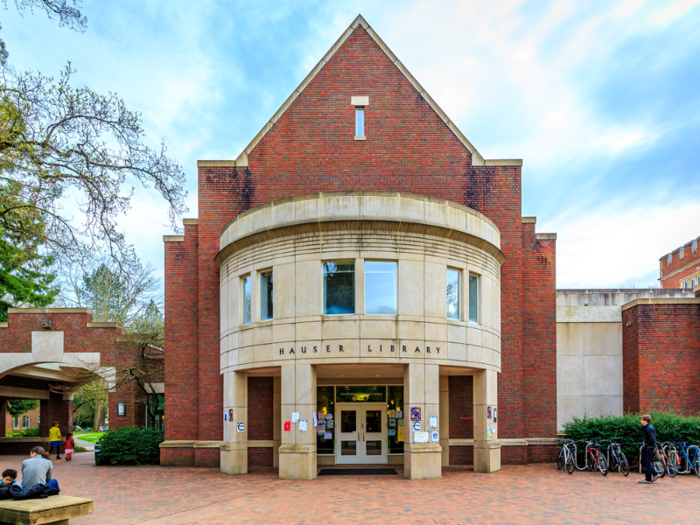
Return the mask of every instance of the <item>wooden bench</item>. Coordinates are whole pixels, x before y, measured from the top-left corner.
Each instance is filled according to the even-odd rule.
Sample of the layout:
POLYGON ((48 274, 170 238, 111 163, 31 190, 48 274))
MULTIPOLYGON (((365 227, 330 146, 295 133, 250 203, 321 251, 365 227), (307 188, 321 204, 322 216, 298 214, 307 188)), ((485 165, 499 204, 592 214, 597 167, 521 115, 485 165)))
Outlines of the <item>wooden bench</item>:
POLYGON ((6 500, 0 500, 0 525, 10 524, 29 525, 39 525, 44 524, 67 525, 70 518, 88 515, 94 512, 93 500, 67 496, 57 495, 42 499, 34 499, 18 501, 6 500))

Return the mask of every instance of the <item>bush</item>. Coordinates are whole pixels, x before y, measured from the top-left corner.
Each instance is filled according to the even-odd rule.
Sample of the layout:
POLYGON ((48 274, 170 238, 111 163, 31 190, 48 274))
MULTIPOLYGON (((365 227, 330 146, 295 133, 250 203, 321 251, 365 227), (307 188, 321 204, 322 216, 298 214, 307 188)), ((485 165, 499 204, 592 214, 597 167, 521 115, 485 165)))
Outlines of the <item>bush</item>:
POLYGON ((6 433, 6 437, 40 437, 40 431, 39 427, 35 427, 31 428, 12 433, 6 433))
POLYGON ((160 430, 150 429, 139 427, 128 427, 113 430, 108 432, 102 437, 99 455, 99 463, 109 465, 132 465, 159 464, 160 456, 159 444, 164 441, 164 432, 160 430))
MULTIPOLYGON (((623 451, 631 464, 639 454, 640 443, 643 438, 641 421, 641 415, 635 414, 629 414, 622 416, 614 416, 608 415, 595 418, 586 417, 582 419, 576 418, 571 422, 565 424, 564 429, 567 438, 576 440, 607 439, 618 437, 623 451)), ((651 412, 652 424, 656 431, 657 441, 662 442, 668 441, 700 444, 700 417, 686 417, 667 412, 651 412)), ((584 445, 579 444, 579 453, 583 453, 584 445)))

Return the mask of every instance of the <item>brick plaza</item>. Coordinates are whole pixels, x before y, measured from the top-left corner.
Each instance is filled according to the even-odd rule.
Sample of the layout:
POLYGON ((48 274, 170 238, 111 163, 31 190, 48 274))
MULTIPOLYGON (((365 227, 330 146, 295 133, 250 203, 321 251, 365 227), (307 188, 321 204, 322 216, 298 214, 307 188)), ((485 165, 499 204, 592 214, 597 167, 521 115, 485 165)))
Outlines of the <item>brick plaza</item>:
MULTIPOLYGON (((75 525, 160 524, 309 524, 322 523, 330 525, 362 523, 440 524, 493 523, 509 524, 552 523, 562 524, 639 523, 698 523, 700 500, 697 496, 700 480, 697 476, 678 476, 674 479, 665 478, 651 486, 637 485, 640 474, 632 473, 626 478, 619 474, 602 475, 588 472, 575 472, 570 476, 550 464, 507 466, 493 474, 474 473, 470 467, 445 467, 439 480, 406 480, 401 476, 321 476, 311 481, 279 481, 276 469, 252 469, 248 476, 227 476, 215 468, 171 467, 94 467, 92 453, 81 453, 70 463, 54 461, 54 472, 65 495, 94 498, 95 514, 71 520, 75 525)), ((0 468, 18 468, 25 456, 2 456, 0 468)))

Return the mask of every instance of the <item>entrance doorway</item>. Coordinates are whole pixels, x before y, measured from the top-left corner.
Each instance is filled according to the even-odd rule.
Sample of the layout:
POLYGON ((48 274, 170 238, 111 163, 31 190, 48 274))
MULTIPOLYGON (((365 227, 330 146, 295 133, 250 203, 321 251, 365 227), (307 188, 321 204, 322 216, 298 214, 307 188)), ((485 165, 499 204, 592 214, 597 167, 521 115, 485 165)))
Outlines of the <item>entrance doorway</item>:
POLYGON ((355 404, 337 404, 335 408, 336 416, 336 464, 387 464, 387 417, 386 403, 365 403, 361 405, 355 404))

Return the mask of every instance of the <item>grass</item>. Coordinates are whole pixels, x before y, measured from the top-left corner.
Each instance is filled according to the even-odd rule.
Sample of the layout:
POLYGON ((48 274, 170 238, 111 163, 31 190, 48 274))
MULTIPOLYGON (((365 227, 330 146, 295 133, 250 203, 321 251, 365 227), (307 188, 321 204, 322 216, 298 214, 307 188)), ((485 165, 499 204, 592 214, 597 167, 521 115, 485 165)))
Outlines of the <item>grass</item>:
POLYGON ((76 445, 74 448, 75 453, 87 452, 87 449, 83 447, 79 446, 76 445))
POLYGON ((99 432, 95 433, 75 433, 74 435, 76 438, 86 442, 95 443, 101 439, 105 432, 99 432))

